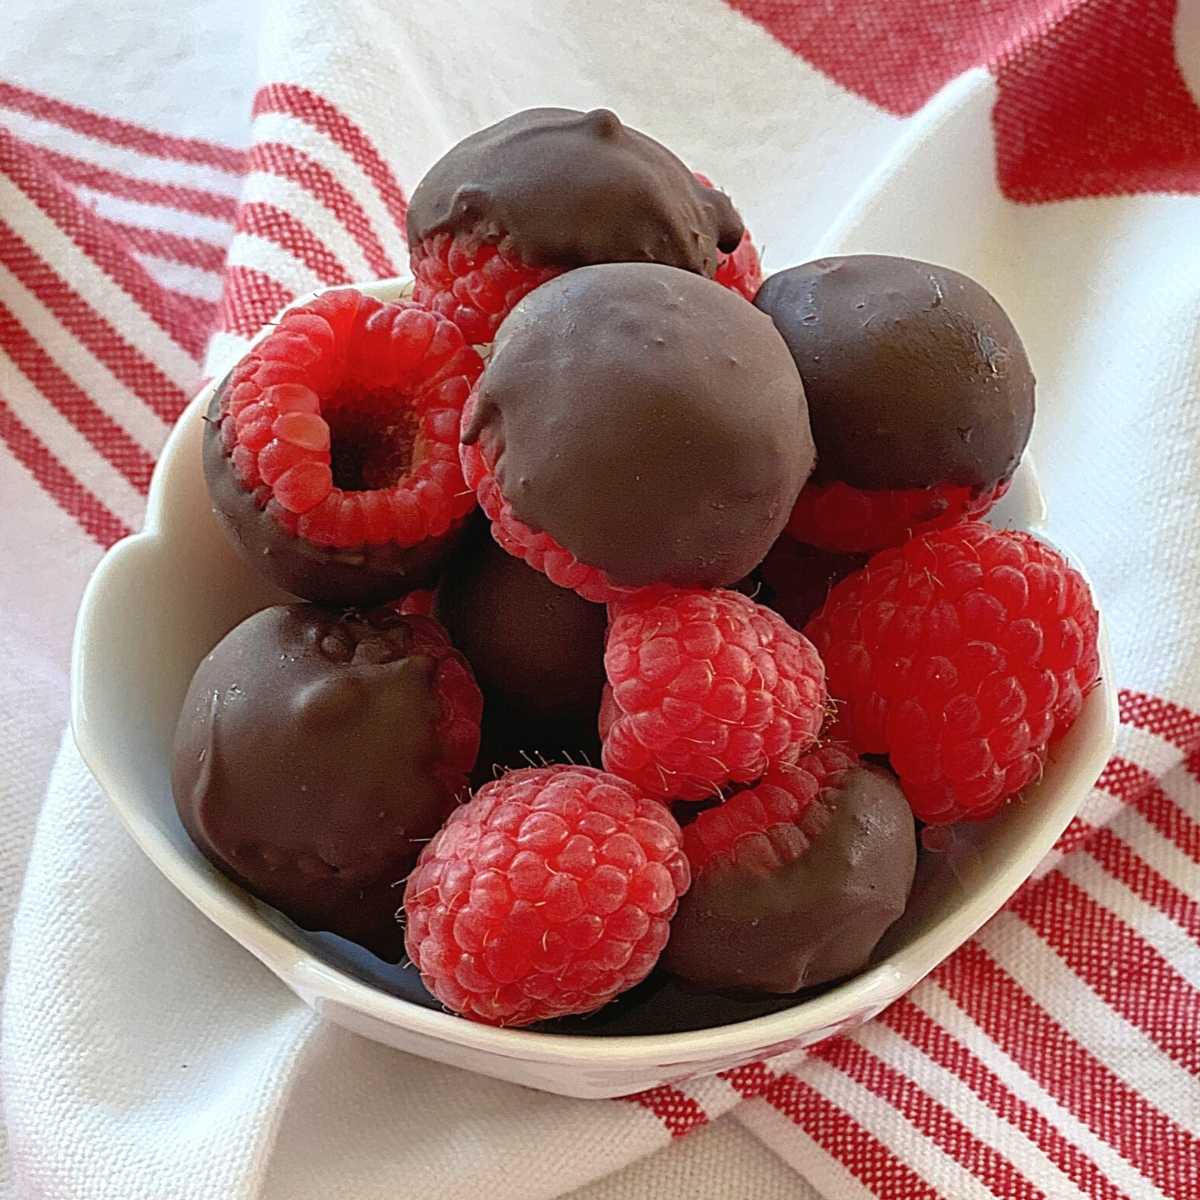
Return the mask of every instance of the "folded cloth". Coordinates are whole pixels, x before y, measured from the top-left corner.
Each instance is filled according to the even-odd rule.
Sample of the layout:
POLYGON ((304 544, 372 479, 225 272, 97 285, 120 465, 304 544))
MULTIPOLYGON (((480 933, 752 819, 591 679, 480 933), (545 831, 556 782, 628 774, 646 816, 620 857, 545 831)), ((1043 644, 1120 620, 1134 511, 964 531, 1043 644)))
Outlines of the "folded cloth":
POLYGON ((958 0, 776 4, 760 0, 562 4, 269 0, 263 15, 248 151, 240 150, 247 6, 197 3, 167 29, 149 0, 45 6, 18 0, 17 37, 0 54, 0 550, 8 551, 0 591, 11 628, 0 720, 1 861, 10 880, 20 877, 35 786, 27 763, 46 761, 69 607, 98 550, 137 524, 154 452, 201 376, 221 370, 282 304, 319 286, 403 272, 405 198, 436 156, 470 130, 526 105, 611 106, 731 191, 773 270, 825 252, 878 251, 936 260, 977 277, 1002 300, 1022 332, 1041 384, 1034 447, 1050 506, 1050 530, 1087 563, 1110 621, 1123 700, 1119 749, 1080 814, 1036 876, 979 935, 871 1025, 798 1054, 619 1101, 581 1102, 543 1095, 386 1050, 323 1023, 162 881, 126 838, 67 739, 42 804, 13 927, 0 1050, 12 1193, 20 1197, 185 1200, 436 1197, 689 1196, 1173 1198, 1200 1196, 1200 679, 1197 660, 1200 253, 1200 4, 1158 0, 1029 0, 1001 7, 958 0), (69 44, 61 86, 46 55, 69 44), (47 715, 21 721, 32 688, 47 715))

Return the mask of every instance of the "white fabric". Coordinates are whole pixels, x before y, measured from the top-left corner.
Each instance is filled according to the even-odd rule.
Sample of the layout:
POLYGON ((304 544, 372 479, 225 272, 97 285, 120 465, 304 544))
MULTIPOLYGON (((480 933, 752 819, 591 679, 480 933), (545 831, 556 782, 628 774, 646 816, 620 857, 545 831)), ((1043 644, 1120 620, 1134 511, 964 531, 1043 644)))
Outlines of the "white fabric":
MULTIPOLYGON (((245 143, 254 86, 259 0, 208 0, 165 7, 156 0, 118 0, 103 4, 87 0, 8 0, 1 16, 0 77, 60 98, 184 135, 203 136, 238 146, 245 143)), ((11 929, 41 801, 67 716, 69 645, 79 596, 102 551, 9 459, 0 462, 0 512, 11 515, 0 519, 0 577, 0 841, 0 980, 7 975, 11 929)), ((13 1182, 6 1124, 0 1121, 0 1197, 37 1195, 13 1182)), ((14 307, 18 296, 0 273, 0 299, 14 307)), ((0 1068, 0 1104, 7 1102, 3 1072, 0 1068)), ((112 819, 106 812, 97 821, 111 833, 112 819)), ((154 431, 148 439, 156 450, 164 431, 154 431)), ((0 358, 0 382, 13 377, 0 358)), ((133 850, 127 843, 119 854, 132 860, 133 850)), ((18 120, 5 113, 0 127, 18 120)))
MULTIPOLYGON (((1110 619, 1121 683, 1188 703, 1197 675, 1195 532, 1200 479, 1192 467, 1200 394, 1195 346, 1200 304, 1200 200, 1162 195, 1018 206, 1000 196, 990 122, 996 82, 980 69, 960 78, 913 118, 892 117, 836 85, 718 0, 560 4, 273 0, 256 35, 256 5, 236 0, 166 7, 149 0, 9 0, 0 77, 170 131, 243 145, 254 82, 297 81, 354 115, 408 190, 444 147, 476 127, 527 104, 611 105, 732 191, 773 269, 827 250, 876 250, 931 258, 975 275, 998 295, 1023 333, 1041 383, 1035 447, 1051 509, 1051 529, 1088 564, 1110 619)), ((172 891, 127 840, 68 741, 60 752, 25 863, 43 779, 65 714, 65 664, 72 607, 99 549, 6 459, 0 467, 0 515, 0 551, 0 613, 0 965, 21 874, 0 1045, 9 1163, 0 1183, 23 1200, 384 1200, 402 1196, 536 1200, 577 1190, 587 1200, 659 1195, 856 1198, 876 1194, 783 1112, 715 1080, 688 1086, 715 1124, 673 1146, 653 1112, 632 1103, 562 1101, 404 1056, 326 1026, 172 891)), ((1140 1093, 1172 1097, 1171 1118, 1200 1136, 1200 1109, 1179 1064, 1131 1054, 1142 1042, 1016 918, 1006 914, 984 936, 993 958, 1033 990, 1066 972, 1047 1004, 1067 1030, 1140 1093)), ((910 1076, 1047 1196, 1088 1194, 956 1079, 887 1028, 872 1026, 861 1041, 890 1068, 910 1076)), ((805 1088, 848 1111, 902 1163, 955 1200, 992 1193, 954 1154, 915 1132, 907 1117, 827 1062, 813 1058, 789 1064, 805 1088)), ((1071 1115, 990 1042, 938 984, 924 984, 917 1001, 1132 1198, 1168 1195, 1071 1115)), ((1200 979, 1200 947, 1087 857, 1074 870, 1083 889, 1146 933, 1188 979, 1200 979)), ((345 181, 379 227, 390 228, 383 200, 341 148, 291 117, 262 113, 249 136, 298 145, 345 181)), ((1194 866, 1164 834, 1097 794, 1084 815, 1111 827, 1181 889, 1195 892, 1194 866)), ((294 294, 321 282, 299 257, 244 231, 234 237, 228 261, 261 269, 294 294)), ((1174 799, 1195 809, 1197 786, 1158 737, 1130 733, 1122 751, 1166 778, 1174 799)), ((252 173, 241 193, 293 211, 308 200, 276 175, 252 173)), ((355 276, 365 273, 362 248, 334 223, 321 234, 355 276)), ((99 465, 92 484, 114 507, 132 503, 99 465)), ((226 332, 214 338, 209 366, 236 354, 242 339, 226 332)), ((404 250, 395 230, 384 248, 401 264, 404 250)), ((24 135, 53 144, 57 134, 26 126, 24 135)), ((204 295, 207 281, 171 284, 204 295)))

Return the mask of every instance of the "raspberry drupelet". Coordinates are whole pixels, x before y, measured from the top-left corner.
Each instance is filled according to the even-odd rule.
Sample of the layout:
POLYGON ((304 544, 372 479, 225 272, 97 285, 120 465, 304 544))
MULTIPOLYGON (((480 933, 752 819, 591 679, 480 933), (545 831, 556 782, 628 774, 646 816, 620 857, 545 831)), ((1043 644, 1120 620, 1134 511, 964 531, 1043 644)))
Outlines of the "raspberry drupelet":
POLYGON ((513 771, 486 785, 454 813, 422 853, 405 893, 406 948, 429 990, 451 1010, 486 1024, 518 1026, 597 1009, 645 978, 657 962, 669 935, 669 922, 691 879, 678 825, 666 807, 640 794, 630 783, 592 768, 552 766, 513 771))
POLYGON ((805 628, 827 665, 830 695, 838 706, 837 730, 861 753, 888 755, 917 817, 930 824, 985 818, 1038 777, 1051 742, 1067 730, 1079 714, 1085 694, 1098 682, 1098 616, 1086 581, 1055 550, 1026 533, 1002 532, 974 521, 931 533, 881 553, 833 588, 826 603, 805 628))
POLYGON ((798 543, 831 553, 864 553, 904 542, 914 535, 984 517, 1007 492, 1011 481, 1005 478, 990 488, 982 489, 947 483, 918 488, 865 490, 842 482, 810 483, 800 493, 785 532, 798 543))

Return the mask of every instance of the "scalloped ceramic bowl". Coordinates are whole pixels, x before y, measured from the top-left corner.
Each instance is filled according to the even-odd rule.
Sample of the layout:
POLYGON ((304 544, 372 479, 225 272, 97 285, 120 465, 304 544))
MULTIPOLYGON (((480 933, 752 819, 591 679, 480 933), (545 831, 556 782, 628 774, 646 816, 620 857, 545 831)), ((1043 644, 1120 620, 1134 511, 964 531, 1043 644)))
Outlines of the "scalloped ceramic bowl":
MULTIPOLYGON (((185 896, 323 1016, 379 1042, 476 1072, 564 1095, 594 1097, 621 1095, 792 1050, 867 1021, 911 988, 997 911, 1044 857, 1078 808, 1111 753, 1116 709, 1107 645, 1102 643, 1103 683, 1088 696, 1078 723, 1053 750, 1041 781, 1018 803, 959 839, 957 852, 925 856, 909 913, 889 933, 874 963, 857 976, 768 1015, 688 1032, 627 1035, 545 1033, 487 1027, 414 1003, 375 986, 341 956, 265 908, 213 869, 189 841, 176 815, 169 786, 170 749, 177 713, 194 668, 215 643, 246 615, 286 598, 256 577, 229 546, 210 509, 201 468, 201 413, 210 399, 208 388, 188 408, 169 439, 153 478, 145 530, 113 547, 91 578, 79 614, 73 654, 73 729, 80 751, 138 845, 185 896)), ((1045 514, 1032 467, 1022 467, 996 522, 1036 530, 1045 514)), ((403 294, 405 280, 372 283, 365 290, 387 300, 403 294)))

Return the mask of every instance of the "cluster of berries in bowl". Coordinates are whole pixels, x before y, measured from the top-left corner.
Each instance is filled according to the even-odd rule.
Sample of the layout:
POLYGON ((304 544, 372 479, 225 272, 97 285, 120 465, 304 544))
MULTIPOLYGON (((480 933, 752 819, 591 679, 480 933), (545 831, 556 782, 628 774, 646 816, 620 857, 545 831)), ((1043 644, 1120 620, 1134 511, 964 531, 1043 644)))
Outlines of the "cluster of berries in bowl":
POLYGON ((205 419, 204 470, 215 512, 246 559, 298 602, 259 611, 229 633, 197 668, 178 720, 171 778, 178 810, 191 839, 219 869, 304 929, 332 931, 419 978, 436 1002, 475 1021, 519 1027, 597 1011, 652 976, 669 976, 691 992, 786 997, 862 970, 910 900, 921 828, 987 819, 1022 796, 1098 681, 1098 616, 1085 580, 1047 543, 982 521, 1008 488, 1033 426, 1035 380, 1012 322, 981 285, 942 266, 871 254, 818 260, 763 278, 756 248, 729 199, 662 146, 607 113, 542 108, 517 114, 451 148, 415 190, 410 208, 411 298, 387 303, 347 286, 286 311, 217 387, 205 419))

